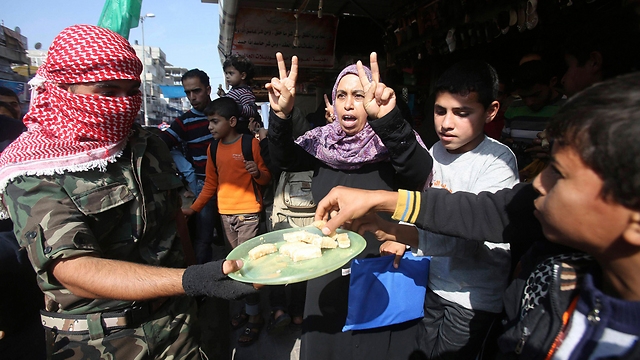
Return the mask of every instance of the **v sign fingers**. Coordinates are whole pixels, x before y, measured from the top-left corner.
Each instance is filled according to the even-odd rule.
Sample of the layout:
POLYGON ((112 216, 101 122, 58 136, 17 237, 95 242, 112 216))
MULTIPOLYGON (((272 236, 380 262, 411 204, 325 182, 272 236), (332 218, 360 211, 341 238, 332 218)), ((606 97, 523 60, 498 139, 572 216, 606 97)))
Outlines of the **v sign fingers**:
POLYGON ((335 119, 334 109, 332 104, 330 103, 328 98, 326 94, 324 94, 325 108, 325 119, 327 123, 332 123, 335 119))
POLYGON ((292 57, 291 71, 287 74, 286 65, 282 53, 276 53, 277 64, 279 72, 279 78, 273 78, 270 83, 265 85, 269 92, 270 105, 278 117, 285 118, 291 113, 295 99, 295 87, 298 70, 298 60, 296 56, 292 57))
POLYGON ((286 65, 284 61, 283 56, 280 52, 276 53, 277 64, 279 72, 279 78, 282 80, 286 78, 287 78, 287 74, 286 65))
POLYGON ((370 55, 370 66, 372 74, 372 80, 379 83, 380 79, 379 68, 377 60, 377 54, 373 51, 370 55))

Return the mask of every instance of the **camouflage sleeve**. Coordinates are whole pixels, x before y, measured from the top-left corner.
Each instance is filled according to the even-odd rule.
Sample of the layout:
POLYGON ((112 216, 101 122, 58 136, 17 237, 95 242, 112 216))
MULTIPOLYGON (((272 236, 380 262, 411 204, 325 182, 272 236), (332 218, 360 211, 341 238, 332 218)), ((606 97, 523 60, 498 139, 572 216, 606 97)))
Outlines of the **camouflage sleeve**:
POLYGON ((52 262, 57 259, 99 253, 98 247, 94 236, 85 221, 85 217, 78 209, 63 187, 56 181, 57 177, 40 177, 22 176, 13 181, 7 186, 4 198, 11 218, 14 223, 14 231, 21 246, 26 248, 31 262, 39 276, 47 276, 44 272, 48 272, 52 262))

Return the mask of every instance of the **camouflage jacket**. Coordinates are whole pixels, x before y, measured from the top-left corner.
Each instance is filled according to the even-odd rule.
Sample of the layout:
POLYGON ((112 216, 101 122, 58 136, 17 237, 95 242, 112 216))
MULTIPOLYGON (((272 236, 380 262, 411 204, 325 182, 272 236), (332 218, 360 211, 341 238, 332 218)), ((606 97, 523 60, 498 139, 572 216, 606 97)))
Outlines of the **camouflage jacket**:
POLYGON ((26 248, 31 262, 37 274, 39 287, 54 303, 54 309, 48 306, 48 310, 76 314, 119 309, 133 304, 134 302, 108 299, 89 299, 77 296, 66 289, 52 276, 51 267, 55 260, 83 255, 89 255, 156 266, 175 267, 184 267, 182 247, 176 228, 175 216, 179 208, 179 196, 177 191, 182 185, 167 147, 160 139, 135 125, 127 146, 116 162, 108 165, 105 172, 94 170, 45 176, 20 176, 9 183, 4 194, 4 200, 14 225, 14 231, 21 246, 26 248))

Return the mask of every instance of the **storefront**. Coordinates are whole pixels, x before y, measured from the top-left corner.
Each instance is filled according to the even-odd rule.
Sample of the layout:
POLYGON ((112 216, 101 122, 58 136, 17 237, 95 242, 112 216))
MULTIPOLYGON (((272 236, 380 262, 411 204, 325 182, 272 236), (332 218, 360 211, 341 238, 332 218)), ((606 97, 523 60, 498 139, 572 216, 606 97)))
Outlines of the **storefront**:
POLYGON ((236 0, 221 2, 221 33, 219 47, 221 58, 233 52, 243 53, 251 58, 258 68, 254 89, 259 101, 267 101, 264 84, 277 74, 274 53, 279 50, 288 58, 295 54, 300 58, 299 106, 307 114, 324 105, 322 95, 330 90, 336 75, 343 67, 360 59, 367 64, 370 51, 377 51, 384 82, 394 88, 410 108, 418 128, 430 123, 431 105, 429 98, 434 81, 445 68, 458 61, 471 58, 484 60, 495 67, 502 78, 509 78, 523 56, 532 53, 537 54, 552 66, 560 80, 565 70, 563 49, 571 35, 578 33, 589 33, 604 37, 611 47, 618 46, 619 57, 632 61, 623 66, 637 67, 639 49, 637 43, 638 24, 633 1, 607 0, 563 0, 543 1, 504 0, 346 1, 252 1, 236 0))

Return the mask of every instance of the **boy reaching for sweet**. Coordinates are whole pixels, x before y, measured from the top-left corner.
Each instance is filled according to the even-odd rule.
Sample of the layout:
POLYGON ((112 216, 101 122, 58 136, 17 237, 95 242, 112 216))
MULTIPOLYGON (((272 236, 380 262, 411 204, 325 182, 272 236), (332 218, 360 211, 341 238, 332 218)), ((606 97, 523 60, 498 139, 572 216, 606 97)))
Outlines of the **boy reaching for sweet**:
MULTIPOLYGON (((425 301, 425 314, 417 334, 417 347, 429 358, 473 358, 477 353, 491 324, 502 310, 501 296, 507 285, 510 262, 509 244, 488 242, 480 243, 419 230, 422 246, 417 249, 416 255, 431 256, 428 286, 425 301)), ((430 150, 434 162, 430 187, 443 188, 451 192, 464 191, 475 193, 483 191, 495 192, 505 188, 510 188, 518 183, 517 166, 515 157, 508 147, 484 134, 484 126, 493 120, 499 109, 497 98, 499 83, 496 71, 487 63, 474 60, 467 60, 453 65, 441 75, 436 84, 436 96, 434 108, 434 126, 440 140, 430 150)), ((382 254, 396 254, 398 262, 405 250, 405 245, 395 242, 386 242, 381 247, 382 254)))
POLYGON ((478 241, 506 242, 513 244, 536 240, 522 260, 504 296, 506 314, 498 340, 499 350, 511 358, 520 358, 573 359, 593 358, 636 359, 640 356, 640 210, 640 105, 640 72, 596 84, 568 100, 546 130, 554 140, 550 165, 541 172, 531 184, 520 184, 493 194, 484 192, 477 195, 461 192, 451 194, 443 190, 429 189, 422 193, 405 191, 391 192, 335 188, 318 205, 315 219, 327 219, 330 212, 334 215, 322 231, 327 234, 343 223, 360 232, 374 231, 379 239, 394 238, 415 245, 422 241, 414 228, 385 222, 374 216, 361 217, 371 211, 392 212, 395 219, 406 220, 431 231, 478 241))

